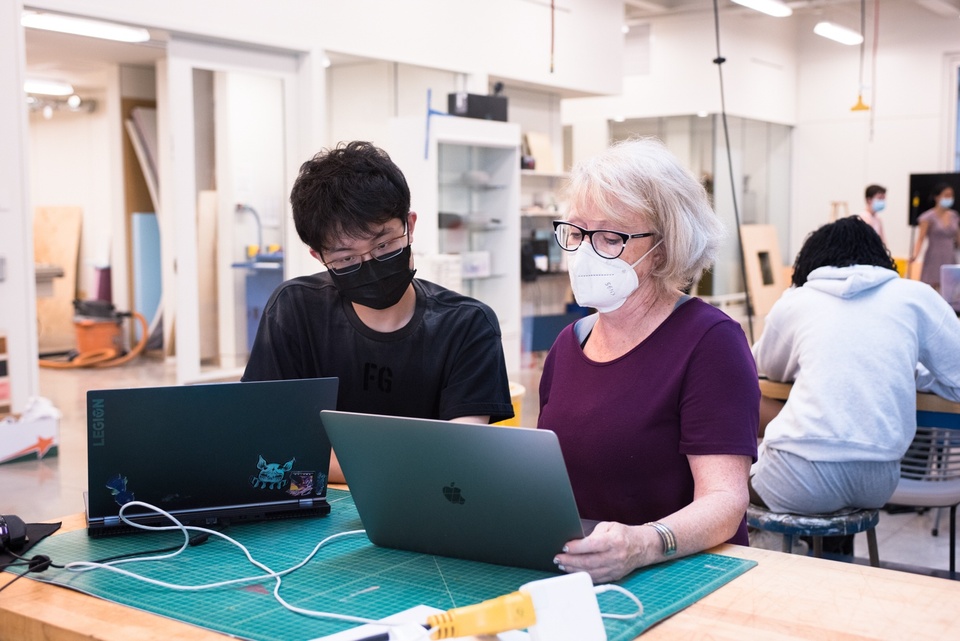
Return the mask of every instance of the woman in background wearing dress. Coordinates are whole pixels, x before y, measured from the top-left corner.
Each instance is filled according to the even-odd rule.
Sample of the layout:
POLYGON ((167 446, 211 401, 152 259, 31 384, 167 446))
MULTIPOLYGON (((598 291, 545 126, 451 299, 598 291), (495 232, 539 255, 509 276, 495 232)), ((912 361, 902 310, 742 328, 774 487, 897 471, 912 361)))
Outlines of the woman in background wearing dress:
POLYGON ((956 264, 955 251, 960 241, 960 214, 952 208, 954 204, 954 189, 946 183, 938 183, 933 190, 934 207, 921 214, 918 219, 919 235, 910 260, 911 264, 919 255, 925 239, 927 240, 927 249, 923 256, 920 280, 940 291, 940 269, 943 264, 956 264))

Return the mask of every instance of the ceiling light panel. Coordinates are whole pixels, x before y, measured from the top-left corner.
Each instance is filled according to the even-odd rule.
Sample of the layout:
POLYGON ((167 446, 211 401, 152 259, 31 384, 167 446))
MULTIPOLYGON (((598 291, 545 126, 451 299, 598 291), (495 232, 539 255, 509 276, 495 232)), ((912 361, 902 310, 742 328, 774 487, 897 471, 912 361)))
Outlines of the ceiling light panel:
POLYGON ((28 78, 24 83, 24 89, 25 93, 32 94, 59 96, 68 96, 74 93, 73 87, 68 83, 62 81, 34 78, 32 79, 28 78))
POLYGON ((834 23, 824 21, 817 23, 814 29, 814 33, 821 36, 845 45, 860 45, 863 41, 863 37, 860 33, 834 23))
POLYGON ((731 0, 735 3, 762 13, 775 17, 787 17, 792 15, 792 9, 783 2, 776 0, 731 0))
POLYGON ((41 13, 30 11, 24 11, 21 16, 21 23, 23 27, 44 30, 129 43, 145 42, 150 40, 150 34, 146 29, 119 24, 50 13, 41 13))

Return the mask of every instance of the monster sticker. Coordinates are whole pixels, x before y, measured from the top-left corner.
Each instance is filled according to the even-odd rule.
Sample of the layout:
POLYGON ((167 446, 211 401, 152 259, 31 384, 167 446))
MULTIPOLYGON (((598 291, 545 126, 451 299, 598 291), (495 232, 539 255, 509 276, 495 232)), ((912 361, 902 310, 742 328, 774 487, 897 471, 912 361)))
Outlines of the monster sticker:
POLYGON ((128 479, 124 476, 118 473, 107 481, 106 486, 114 497, 117 504, 122 506, 129 502, 135 500, 133 492, 127 490, 127 485, 128 479))
POLYGON ((287 485, 287 480, 286 475, 292 468, 296 458, 290 460, 284 464, 274 463, 267 463, 263 457, 259 455, 257 467, 260 471, 256 477, 251 477, 251 483, 255 488, 266 489, 281 489, 287 485))
POLYGON ((290 484, 286 494, 296 497, 310 496, 313 492, 315 481, 315 473, 311 471, 292 471, 290 474, 290 484))

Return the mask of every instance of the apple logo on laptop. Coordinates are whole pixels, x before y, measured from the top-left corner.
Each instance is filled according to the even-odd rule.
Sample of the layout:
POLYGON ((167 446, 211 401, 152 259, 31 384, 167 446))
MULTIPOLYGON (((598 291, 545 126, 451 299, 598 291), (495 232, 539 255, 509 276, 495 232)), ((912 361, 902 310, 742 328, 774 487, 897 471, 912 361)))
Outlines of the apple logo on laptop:
POLYGON ((461 489, 457 487, 453 481, 449 486, 444 486, 442 490, 444 497, 450 502, 454 504, 465 504, 465 499, 461 494, 461 489))

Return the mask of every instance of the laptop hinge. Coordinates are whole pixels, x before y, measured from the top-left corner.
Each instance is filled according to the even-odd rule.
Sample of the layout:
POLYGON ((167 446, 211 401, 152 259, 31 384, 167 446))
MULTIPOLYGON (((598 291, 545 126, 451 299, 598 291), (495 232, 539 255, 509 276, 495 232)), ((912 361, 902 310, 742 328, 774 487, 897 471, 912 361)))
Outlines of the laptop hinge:
POLYGON ((109 516, 103 518, 103 527, 111 527, 119 525, 121 523, 121 519, 117 516, 109 516))
POLYGON ((313 507, 313 500, 311 499, 300 499, 299 502, 299 506, 303 508, 309 508, 313 507))

